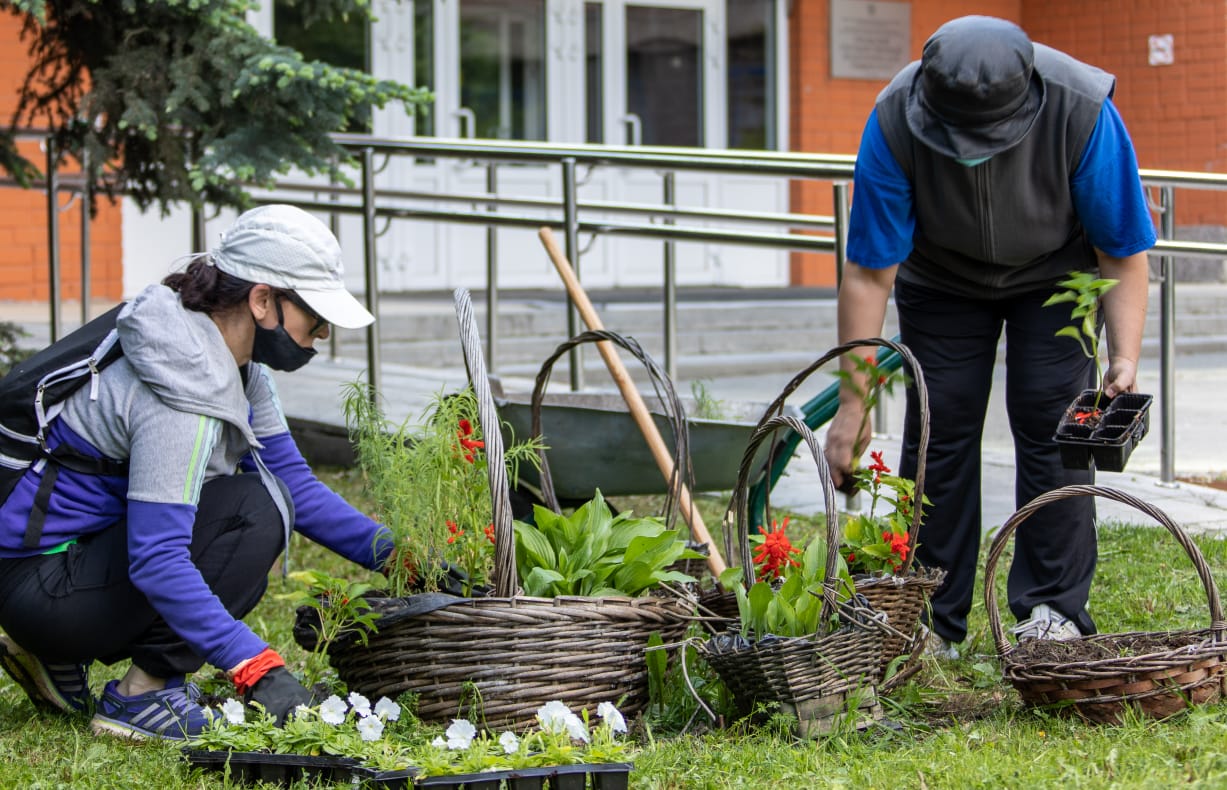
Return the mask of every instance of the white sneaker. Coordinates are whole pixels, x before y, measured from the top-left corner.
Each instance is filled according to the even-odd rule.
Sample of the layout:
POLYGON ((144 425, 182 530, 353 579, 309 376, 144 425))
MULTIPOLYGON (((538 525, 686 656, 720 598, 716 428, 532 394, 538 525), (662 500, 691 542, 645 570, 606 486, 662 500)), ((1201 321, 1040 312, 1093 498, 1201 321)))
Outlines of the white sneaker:
POLYGON ((927 627, 922 625, 921 638, 925 640, 925 645, 922 651, 923 655, 946 661, 953 661, 960 658, 960 653, 957 645, 944 639, 927 627))
POLYGON ((1080 638, 1082 634, 1079 628, 1071 621, 1045 604, 1040 604, 1031 609, 1031 617, 1018 623, 1011 631, 1019 642, 1035 639, 1059 641, 1067 641, 1080 638))

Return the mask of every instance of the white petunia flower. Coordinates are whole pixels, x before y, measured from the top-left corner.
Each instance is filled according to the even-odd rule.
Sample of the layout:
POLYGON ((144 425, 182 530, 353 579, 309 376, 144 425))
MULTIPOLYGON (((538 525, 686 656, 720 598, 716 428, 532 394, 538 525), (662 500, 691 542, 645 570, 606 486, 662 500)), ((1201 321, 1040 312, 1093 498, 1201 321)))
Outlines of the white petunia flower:
POLYGON ((503 749, 505 754, 511 755, 516 753, 519 748, 519 740, 515 733, 510 731, 505 731, 500 736, 498 740, 503 749))
POLYGON ((233 699, 228 699, 221 705, 221 710, 227 722, 232 725, 236 725, 243 724, 245 720, 245 706, 237 700, 233 699))
POLYGON ((389 721, 398 721, 401 712, 401 708, 398 703, 386 697, 381 697, 376 703, 374 707, 374 714, 389 721))
POLYGON ((347 707, 345 702, 335 695, 331 695, 319 707, 319 713, 321 720, 328 724, 337 725, 343 723, 346 717, 347 707))
POLYGON ((579 716, 573 713, 568 713, 564 720, 564 726, 569 737, 575 740, 579 740, 585 742, 589 742, 589 734, 586 726, 579 716))
POLYGON ((354 712, 361 717, 365 717, 370 716, 371 712, 370 702, 367 698, 356 692, 351 692, 348 697, 349 704, 354 712))
POLYGON ((601 702, 597 708, 597 713, 613 733, 626 733, 628 730, 624 717, 611 702, 601 702))
POLYGON ((377 716, 370 715, 360 718, 357 724, 357 729, 362 740, 365 741, 374 741, 379 739, 382 735, 384 728, 384 722, 377 716))
POLYGON ((431 743, 432 746, 438 748, 442 748, 446 747, 447 743, 440 735, 434 739, 431 743))
POLYGON ((562 733, 566 728, 566 717, 574 715, 566 705, 559 701, 551 701, 538 709, 536 716, 541 725, 542 730, 553 733, 562 733))
POLYGON ((453 750, 461 750, 468 749, 477 733, 475 726, 465 719, 455 719, 445 732, 447 740, 447 748, 453 750))

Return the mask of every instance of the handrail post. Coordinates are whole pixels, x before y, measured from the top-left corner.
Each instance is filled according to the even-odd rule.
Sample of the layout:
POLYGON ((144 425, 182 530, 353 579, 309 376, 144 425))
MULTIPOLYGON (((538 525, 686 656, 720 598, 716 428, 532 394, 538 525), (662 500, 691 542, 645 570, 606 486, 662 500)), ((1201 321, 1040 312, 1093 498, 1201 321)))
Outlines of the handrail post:
MULTIPOLYGON (((663 332, 665 373, 675 382, 677 378, 677 287, 675 242, 666 239, 663 252, 664 300, 663 332)), ((676 208, 676 172, 668 171, 663 174, 663 201, 666 207, 676 208)), ((664 219, 664 224, 672 225, 676 222, 670 217, 664 219)))
MULTIPOLYGON (((378 319, 378 283, 376 250, 376 222, 374 150, 370 147, 364 147, 361 156, 362 178, 362 200, 365 291, 365 305, 368 311, 378 319)), ((380 384, 380 354, 378 320, 366 327, 368 394, 372 403, 376 402, 380 384)))
POLYGON ((848 181, 835 181, 833 185, 833 210, 835 245, 835 270, 837 291, 842 282, 843 272, 846 261, 847 228, 850 216, 850 207, 848 181))
MULTIPOLYGON (((562 181, 562 191, 565 239, 565 252, 578 280, 580 273, 578 230, 576 163, 575 157, 565 157, 561 159, 562 181)), ((578 345, 568 351, 570 386, 572 391, 580 391, 583 387, 582 353, 578 345)), ((568 337, 575 337, 579 332, 579 318, 575 304, 568 294, 567 301, 567 327, 568 337)))
POLYGON ((82 326, 89 322, 91 285, 91 209, 90 188, 91 180, 89 168, 88 150, 83 150, 81 164, 83 180, 83 187, 80 195, 81 211, 80 245, 81 251, 81 322, 82 326))
MULTIPOLYGON (((332 209, 329 213, 329 229, 340 244, 341 230, 340 213, 332 209)), ((336 330, 329 332, 329 358, 335 362, 339 356, 339 342, 336 330)), ((334 165, 330 172, 329 179, 330 188, 329 201, 335 204, 338 200, 338 196, 335 190, 338 184, 336 173, 336 164, 334 159, 334 165)))
POLYGON ((191 211, 191 252, 195 253, 205 251, 207 247, 206 236, 206 225, 204 217, 204 210, 203 205, 193 205, 191 211))
POLYGON ((53 344, 58 339, 61 325, 61 267, 59 237, 57 156, 57 148, 53 137, 49 136, 45 140, 46 156, 46 171, 49 284, 50 332, 50 340, 53 344))
MULTIPOLYGON (((498 348, 497 335, 498 289, 498 226, 491 222, 486 229, 486 255, 487 259, 486 286, 486 357, 488 369, 493 372, 498 371, 496 352, 498 348)), ((490 160, 486 166, 486 189, 491 198, 497 197, 498 187, 497 162, 490 160)), ((497 213, 497 208, 492 201, 486 209, 491 213, 497 213)))
MULTIPOLYGON (((1175 446, 1175 282, 1172 255, 1162 255, 1160 259, 1161 310, 1160 317, 1160 391, 1161 411, 1160 452, 1160 485, 1176 486, 1174 470, 1175 446)), ((1175 238, 1174 217, 1174 189, 1170 186, 1163 186, 1160 192, 1160 232, 1162 239, 1171 240, 1175 238)))

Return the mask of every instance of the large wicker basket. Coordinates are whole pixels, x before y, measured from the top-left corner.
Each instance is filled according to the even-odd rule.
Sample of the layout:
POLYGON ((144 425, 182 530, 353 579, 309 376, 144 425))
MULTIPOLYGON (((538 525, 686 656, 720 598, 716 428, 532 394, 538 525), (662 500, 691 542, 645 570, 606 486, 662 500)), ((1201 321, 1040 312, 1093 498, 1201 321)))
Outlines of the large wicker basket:
MULTIPOLYGON (((821 734, 850 714, 864 722, 882 717, 876 687, 885 628, 870 607, 837 603, 839 530, 834 507, 835 493, 820 445, 804 422, 788 415, 766 418, 755 431, 744 454, 733 499, 742 557, 750 557, 746 487, 758 446, 780 429, 795 430, 808 446, 821 474, 827 512, 827 552, 819 633, 802 637, 764 639, 751 644, 732 631, 699 643, 699 654, 714 668, 742 710, 748 713, 756 703, 775 702, 798 717, 800 734, 805 737, 821 734), (840 627, 831 633, 824 624, 838 611, 840 627)), ((747 589, 755 583, 753 563, 742 563, 747 589)))
POLYGON ((1131 706, 1150 718, 1163 718, 1195 705, 1222 699, 1227 678, 1227 630, 1215 581, 1198 548, 1166 514, 1151 505, 1118 490, 1092 485, 1073 485, 1042 494, 1018 510, 1001 528, 990 547, 985 574, 985 602, 992 634, 1005 675, 1028 705, 1049 707, 1097 722, 1117 723, 1131 706), (1100 496, 1132 506, 1159 521, 1178 542, 1193 563, 1207 596, 1210 614, 1210 628, 1202 630, 1100 634, 1066 642, 1032 640, 1013 647, 1005 638, 998 609, 994 581, 997 564, 1012 533, 1031 515, 1046 504, 1077 496, 1100 496))
MULTIPOLYGON (((884 675, 889 666, 902 656, 907 658, 879 688, 886 692, 919 669, 918 657, 923 647, 921 616, 933 591, 941 585, 946 573, 940 569, 923 569, 914 565, 914 551, 910 551, 904 566, 898 573, 878 576, 860 575, 854 577, 857 593, 865 596, 874 610, 885 613, 893 631, 885 637, 880 663, 880 673, 884 675)), ((884 338, 870 338, 851 341, 833 348, 793 377, 767 408, 763 419, 782 414, 787 399, 815 372, 831 361, 837 361, 847 353, 857 348, 882 347, 896 351, 908 365, 917 392, 920 422, 918 453, 914 498, 917 503, 909 529, 908 545, 914 549, 923 515, 919 505, 923 500, 926 459, 930 432, 928 395, 921 366, 906 345, 884 338)), ((769 489, 764 514, 764 523, 770 523, 769 489)), ((740 560, 744 564, 748 561, 744 554, 740 560)))
POLYGON ((457 288, 455 300, 466 367, 477 398, 479 417, 486 445, 496 541, 493 598, 464 599, 434 593, 376 603, 376 608, 390 608, 366 643, 346 639, 331 647, 329 656, 341 679, 352 689, 372 697, 412 693, 418 696, 418 716, 434 722, 459 715, 463 704, 479 702, 478 717, 489 725, 520 726, 531 724, 540 705, 557 699, 578 710, 612 700, 627 716, 639 713, 646 704, 648 680, 644 651, 652 634, 658 633, 667 644, 682 639, 692 607, 678 598, 534 598, 519 596, 509 491, 501 434, 468 291, 457 288))

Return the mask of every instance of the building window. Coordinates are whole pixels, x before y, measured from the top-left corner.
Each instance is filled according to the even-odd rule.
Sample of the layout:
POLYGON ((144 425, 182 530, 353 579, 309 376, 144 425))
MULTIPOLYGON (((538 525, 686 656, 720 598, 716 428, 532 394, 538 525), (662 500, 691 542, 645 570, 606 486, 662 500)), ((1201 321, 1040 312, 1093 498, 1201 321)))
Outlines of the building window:
MULTIPOLYGON (((275 40, 280 44, 297 50, 307 61, 319 61, 335 66, 370 72, 369 49, 369 27, 367 20, 355 17, 345 20, 341 19, 316 18, 307 23, 301 6, 286 0, 275 0, 273 8, 273 32, 275 40)), ((345 131, 362 133, 371 131, 369 126, 349 127, 345 131)))
POLYGON ((728 66, 727 142, 730 149, 776 149, 778 138, 776 133, 775 24, 775 0, 726 0, 728 66))
POLYGON ((461 105, 473 111, 475 137, 532 140, 546 140, 545 8, 543 0, 462 0, 460 9, 461 64, 461 105))
POLYGON ((588 2, 585 6, 585 95, 586 117, 586 140, 590 143, 600 143, 604 141, 603 132, 604 118, 603 105, 604 101, 603 84, 603 32, 602 7, 600 3, 588 2))
POLYGON ((626 6, 627 65, 627 108, 641 123, 642 143, 648 145, 679 146, 699 146, 703 144, 702 112, 702 51, 703 13, 696 10, 640 6, 626 6))

